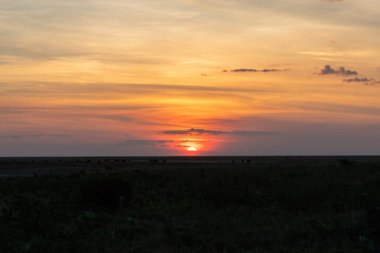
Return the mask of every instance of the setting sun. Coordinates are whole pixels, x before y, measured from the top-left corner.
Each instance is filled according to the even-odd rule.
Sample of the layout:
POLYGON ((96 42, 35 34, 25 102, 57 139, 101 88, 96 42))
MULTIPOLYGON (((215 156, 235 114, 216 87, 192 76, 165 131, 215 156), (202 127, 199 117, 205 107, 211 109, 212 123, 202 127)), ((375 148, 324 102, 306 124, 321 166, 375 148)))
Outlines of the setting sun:
POLYGON ((187 148, 187 151, 191 152, 195 152, 198 151, 196 147, 192 146, 191 146, 187 148))

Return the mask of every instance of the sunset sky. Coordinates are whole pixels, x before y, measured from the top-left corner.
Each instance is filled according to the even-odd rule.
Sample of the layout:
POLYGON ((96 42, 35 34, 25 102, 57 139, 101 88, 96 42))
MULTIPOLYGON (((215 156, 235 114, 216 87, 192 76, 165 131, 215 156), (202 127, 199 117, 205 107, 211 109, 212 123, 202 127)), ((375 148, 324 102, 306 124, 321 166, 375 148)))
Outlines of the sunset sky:
POLYGON ((365 155, 380 154, 380 0, 142 0, 138 1, 122 0, 0 0, 0 156, 155 155, 365 155))

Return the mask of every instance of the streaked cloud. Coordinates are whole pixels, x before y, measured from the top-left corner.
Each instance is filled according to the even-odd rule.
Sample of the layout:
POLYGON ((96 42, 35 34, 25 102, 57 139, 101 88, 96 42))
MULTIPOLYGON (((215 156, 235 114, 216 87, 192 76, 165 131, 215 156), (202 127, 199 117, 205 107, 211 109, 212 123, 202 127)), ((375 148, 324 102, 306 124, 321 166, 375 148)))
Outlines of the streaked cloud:
POLYGON ((318 111, 326 113, 334 113, 353 114, 364 116, 364 115, 369 116, 376 116, 376 117, 380 115, 380 108, 376 106, 364 105, 356 105, 340 103, 328 102, 314 102, 316 101, 310 102, 302 101, 296 104, 295 102, 293 106, 301 109, 313 111, 318 111))
POLYGON ((206 140, 166 140, 158 139, 160 140, 142 139, 129 139, 131 140, 126 140, 124 143, 128 145, 145 145, 152 146, 156 145, 164 147, 167 147, 173 145, 176 147, 189 147, 190 145, 188 144, 192 143, 190 144, 206 143, 210 141, 206 140))
POLYGON ((235 130, 231 131, 217 130, 213 130, 198 128, 189 128, 191 129, 179 130, 168 130, 161 132, 162 134, 171 135, 225 135, 246 136, 263 136, 276 135, 280 134, 278 132, 266 131, 239 131, 235 130))
POLYGON ((264 73, 275 72, 279 72, 288 71, 288 69, 261 69, 243 68, 238 68, 240 69, 225 70, 222 72, 244 73, 254 73, 259 72, 264 73))
POLYGON ((343 0, 320 0, 323 2, 328 2, 332 3, 339 2, 343 2, 343 0))
POLYGON ((303 51, 301 52, 297 52, 298 54, 307 55, 323 57, 329 57, 342 56, 342 54, 337 52, 327 52, 319 51, 321 52, 317 51, 303 51))
POLYGON ((17 134, 11 133, 13 134, 1 135, 0 134, 0 139, 6 140, 7 139, 22 139, 20 140, 28 139, 33 138, 31 139, 38 138, 69 138, 74 137, 73 135, 65 134, 29 134, 15 133, 17 134))
POLYGON ((345 79, 342 81, 349 83, 368 83, 374 81, 374 79, 363 78, 357 77, 355 78, 345 79))

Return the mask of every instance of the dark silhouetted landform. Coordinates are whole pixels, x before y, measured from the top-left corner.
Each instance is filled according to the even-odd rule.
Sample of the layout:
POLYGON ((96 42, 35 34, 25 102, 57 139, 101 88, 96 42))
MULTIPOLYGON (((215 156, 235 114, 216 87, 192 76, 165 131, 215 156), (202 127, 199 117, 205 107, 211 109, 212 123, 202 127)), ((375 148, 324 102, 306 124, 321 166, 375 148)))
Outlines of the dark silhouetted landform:
POLYGON ((329 252, 378 252, 380 248, 380 157, 284 157, 98 157, 0 158, 0 252, 60 252, 117 252, 329 252))

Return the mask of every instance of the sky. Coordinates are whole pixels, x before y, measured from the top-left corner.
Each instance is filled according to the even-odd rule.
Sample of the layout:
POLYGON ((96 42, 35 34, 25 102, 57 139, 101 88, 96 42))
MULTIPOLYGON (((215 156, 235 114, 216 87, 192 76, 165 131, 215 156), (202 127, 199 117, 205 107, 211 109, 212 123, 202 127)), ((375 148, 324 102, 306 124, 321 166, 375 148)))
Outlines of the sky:
POLYGON ((380 150, 380 13, 380 2, 376 0, 144 0, 137 1, 123 0, 0 0, 0 156, 69 156, 188 155, 378 155, 380 150))

